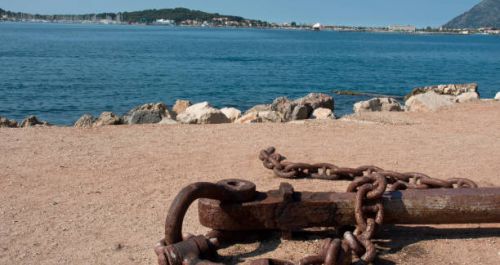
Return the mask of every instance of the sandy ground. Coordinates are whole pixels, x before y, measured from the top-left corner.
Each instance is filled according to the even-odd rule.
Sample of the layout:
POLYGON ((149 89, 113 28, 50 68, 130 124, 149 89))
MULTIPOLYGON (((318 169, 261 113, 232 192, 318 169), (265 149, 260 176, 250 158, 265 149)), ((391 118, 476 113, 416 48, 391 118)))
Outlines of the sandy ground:
MULTIPOLYGON (((345 166, 372 164, 399 171, 421 171, 438 178, 467 177, 486 187, 500 185, 500 101, 465 104, 435 113, 403 113, 373 114, 345 120, 286 124, 216 125, 197 126, 189 125, 164 125, 126 126, 91 129, 55 128, 0 129, 0 264, 155 264, 156 258, 151 248, 162 237, 164 220, 170 202, 182 187, 195 181, 215 181, 227 178, 240 178, 255 182, 259 190, 276 189, 282 181, 263 167, 256 157, 260 149, 272 145, 294 161, 320 162, 326 161, 345 166)), ((467 225, 410 227, 385 227, 379 245, 381 254, 376 264, 500 264, 500 224, 488 225, 467 225)), ((274 237, 261 243, 242 244, 222 252, 226 255, 237 255, 233 260, 253 259, 259 257, 272 257, 296 260, 317 250, 318 240, 284 240, 274 237)), ((290 181, 297 190, 322 191, 343 191, 347 184, 310 180, 290 181)), ((197 223, 196 206, 192 206, 185 220, 185 231, 200 233, 208 231, 197 223)))

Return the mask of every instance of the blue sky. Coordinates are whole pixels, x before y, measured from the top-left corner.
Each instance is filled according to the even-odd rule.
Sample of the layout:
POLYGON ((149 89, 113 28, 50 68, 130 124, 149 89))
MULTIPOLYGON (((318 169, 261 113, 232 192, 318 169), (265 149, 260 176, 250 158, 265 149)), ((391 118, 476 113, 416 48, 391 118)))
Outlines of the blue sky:
POLYGON ((274 22, 287 22, 291 21, 312 23, 319 22, 325 24, 348 25, 364 25, 383 26, 391 24, 411 24, 419 26, 438 26, 443 24, 477 4, 481 0, 300 0, 193 0, 186 0, 182 1, 176 0, 0 0, 0 8, 16 11, 47 14, 64 13, 68 14, 81 13, 130 11, 154 8, 184 7, 211 12, 218 12, 222 14, 235 15, 274 22))

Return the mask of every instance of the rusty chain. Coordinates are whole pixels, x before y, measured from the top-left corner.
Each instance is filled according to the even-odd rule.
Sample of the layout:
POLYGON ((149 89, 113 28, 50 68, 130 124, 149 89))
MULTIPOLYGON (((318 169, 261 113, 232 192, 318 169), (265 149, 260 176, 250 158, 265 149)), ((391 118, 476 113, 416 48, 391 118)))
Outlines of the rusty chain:
MULTIPOLYGON (((355 230, 345 232, 342 239, 338 238, 329 238, 325 240, 318 254, 306 257, 299 261, 299 265, 319 264, 332 265, 345 265, 352 264, 354 258, 363 263, 371 263, 376 257, 376 249, 372 240, 377 230, 384 222, 384 207, 382 201, 383 196, 386 191, 394 191, 410 189, 463 188, 477 188, 476 184, 469 179, 455 178, 444 180, 436 179, 421 173, 401 173, 393 171, 388 171, 375 166, 363 166, 355 168, 347 168, 328 163, 309 164, 305 163, 295 163, 287 161, 285 157, 278 153, 274 147, 270 147, 260 152, 259 157, 265 167, 274 171, 275 176, 288 179, 307 178, 330 180, 345 180, 352 181, 347 188, 347 192, 356 193, 354 209, 355 219, 355 230)), ((202 182, 189 185, 180 192, 172 204, 165 223, 165 238, 156 245, 155 250, 160 265, 185 265, 189 264, 210 265, 223 265, 210 261, 217 255, 217 251, 221 246, 221 242, 227 243, 236 239, 235 232, 212 231, 204 236, 195 236, 188 234, 182 234, 182 221, 189 206, 197 199, 209 199, 232 203, 240 203, 252 201, 256 195, 255 185, 251 182, 239 180, 226 180, 215 184, 202 182)), ((270 259, 261 259, 251 262, 252 265, 293 265, 293 262, 270 259)), ((285 186, 285 194, 293 193, 293 188, 285 186)))
MULTIPOLYGON (((362 166, 355 168, 340 167, 333 164, 327 163, 310 164, 304 163, 297 163, 286 161, 286 157, 276 152, 273 146, 261 151, 258 158, 263 162, 264 167, 273 170, 276 176, 283 178, 293 179, 300 178, 308 178, 328 180, 349 180, 353 181, 357 178, 375 172, 382 175, 387 179, 387 183, 391 185, 387 191, 403 190, 408 189, 450 188, 476 188, 477 186, 474 182, 468 179, 460 178, 453 178, 446 180, 436 179, 421 173, 410 172, 408 173, 400 173, 393 171, 388 171, 375 166, 362 166)), ((348 190, 351 192, 354 190, 348 190)))
POLYGON ((348 180, 352 181, 348 187, 346 192, 356 192, 355 211, 356 229, 352 233, 348 231, 344 233, 343 239, 327 239, 318 254, 304 258, 300 261, 299 265, 319 264, 332 265, 344 265, 351 264, 353 255, 358 257, 362 262, 369 263, 376 258, 376 249, 372 239, 378 227, 384 222, 384 211, 382 201, 383 194, 388 191, 411 189, 456 188, 478 188, 472 180, 461 178, 454 178, 446 180, 436 179, 421 173, 401 173, 393 171, 388 171, 376 166, 362 166, 355 168, 340 167, 330 163, 309 164, 305 163, 297 163, 286 161, 286 157, 276 152, 274 146, 260 151, 259 158, 265 167, 274 171, 275 176, 288 179, 303 178, 308 178, 328 180, 348 180))

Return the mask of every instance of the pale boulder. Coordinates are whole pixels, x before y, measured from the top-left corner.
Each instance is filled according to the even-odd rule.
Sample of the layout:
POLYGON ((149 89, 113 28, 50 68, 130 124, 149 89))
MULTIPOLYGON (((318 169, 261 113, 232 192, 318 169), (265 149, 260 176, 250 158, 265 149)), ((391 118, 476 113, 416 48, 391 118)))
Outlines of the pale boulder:
POLYGON ((74 127, 79 128, 88 128, 92 127, 96 119, 91 115, 90 114, 86 114, 81 117, 75 122, 74 127))
POLYGON ((439 109, 453 105, 455 100, 455 96, 442 95, 438 94, 433 91, 422 94, 418 94, 409 98, 405 103, 407 111, 418 112, 424 112, 435 111, 439 109))
POLYGON ((393 98, 389 98, 385 97, 386 98, 373 98, 369 100, 355 103, 353 109, 354 113, 366 112, 385 111, 403 111, 403 108, 399 102, 393 98))
POLYGON ((283 122, 284 120, 281 113, 280 113, 276 111, 262 111, 258 112, 252 112, 244 114, 243 116, 235 121, 235 123, 241 124, 254 123, 265 123, 269 122, 276 123, 283 122))
POLYGON ((307 106, 311 108, 311 111, 318 108, 324 108, 333 109, 334 107, 334 101, 333 97, 329 96, 330 95, 319 93, 311 93, 303 97, 295 100, 294 103, 307 106))
POLYGON ((500 92, 498 92, 495 97, 494 99, 496 100, 500 100, 500 92))
POLYGON ((186 124, 211 124, 230 123, 231 121, 226 116, 226 115, 219 110, 214 108, 207 102, 203 102, 201 103, 195 104, 189 107, 183 112, 177 116, 177 121, 186 124))
POLYGON ((456 100, 457 103, 462 103, 466 102, 475 101, 479 100, 479 94, 476 92, 466 92, 468 93, 464 93, 457 96, 455 100, 456 100))
POLYGON ((245 114, 241 117, 234 121, 234 123, 241 124, 254 123, 258 123, 262 122, 262 120, 258 115, 259 112, 253 111, 255 112, 250 112, 245 114))
POLYGON ((107 126, 112 125, 117 125, 122 124, 122 119, 118 116, 115 114, 111 112, 103 112, 95 122, 93 125, 95 127, 107 126))
POLYGON ((325 108, 318 108, 313 111, 312 116, 313 119, 333 119, 334 117, 333 111, 331 109, 325 108))
POLYGON ((172 109, 177 115, 183 113, 186 109, 192 105, 192 103, 188 100, 176 100, 176 101, 172 109))
POLYGON ((241 111, 235 108, 230 108, 226 107, 219 110, 232 122, 233 122, 241 117, 241 111))

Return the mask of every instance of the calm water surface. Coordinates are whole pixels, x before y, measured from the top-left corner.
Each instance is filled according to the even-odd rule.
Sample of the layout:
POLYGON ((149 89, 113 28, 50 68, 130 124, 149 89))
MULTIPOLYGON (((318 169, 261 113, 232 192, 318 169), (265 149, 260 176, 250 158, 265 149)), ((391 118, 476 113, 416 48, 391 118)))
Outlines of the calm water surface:
MULTIPOLYGON (((131 26, 34 24, 0 23, 0 115, 18 119, 33 114, 56 124, 71 124, 84 113, 98 114, 103 111, 111 111, 122 114, 134 106, 144 103, 162 101, 170 105, 180 98, 195 102, 207 100, 217 107, 232 106, 243 110, 257 104, 269 102, 278 96, 299 97, 311 92, 332 93, 332 90, 356 90, 402 96, 417 86, 445 83, 479 82, 481 97, 493 97, 500 88, 500 36, 417 35, 294 31, 276 30, 184 28, 131 26)), ((353 102, 366 99, 366 97, 335 96, 336 101, 335 112, 341 115, 351 112, 353 102)))

